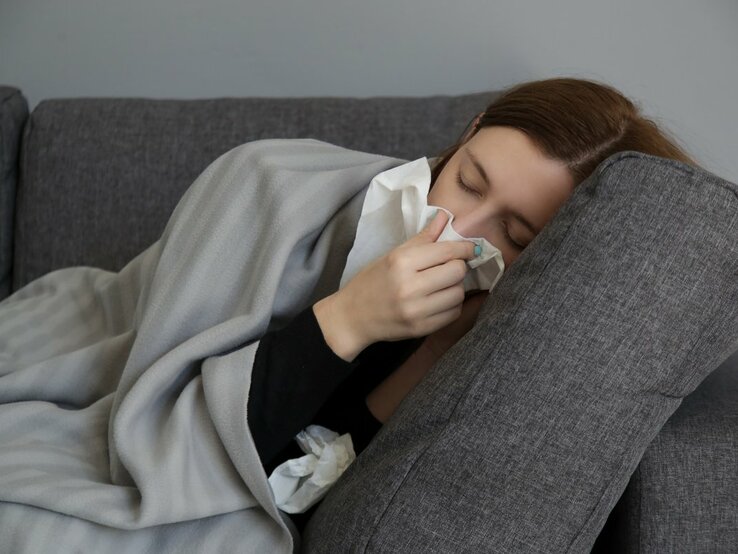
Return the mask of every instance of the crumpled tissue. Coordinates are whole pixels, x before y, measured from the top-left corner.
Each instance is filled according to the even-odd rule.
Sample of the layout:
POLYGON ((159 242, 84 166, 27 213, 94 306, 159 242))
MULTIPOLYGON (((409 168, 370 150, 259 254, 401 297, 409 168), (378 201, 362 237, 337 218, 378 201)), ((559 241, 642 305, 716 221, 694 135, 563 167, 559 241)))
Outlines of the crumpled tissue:
POLYGON ((325 496, 330 488, 356 457, 352 441, 349 433, 341 435, 320 425, 310 425, 297 434, 295 439, 306 455, 301 457, 288 460, 276 467, 268 479, 272 489, 277 507, 286 513, 303 513, 325 496))
POLYGON ((501 251, 482 237, 465 237, 457 233, 452 226, 454 215, 443 207, 427 205, 427 196, 430 189, 431 171, 427 158, 423 157, 387 170, 375 176, 370 183, 366 193, 352 248, 349 253, 339 285, 340 289, 365 266, 406 241, 424 229, 436 208, 445 211, 449 217, 446 225, 437 241, 454 240, 469 240, 480 246, 482 250, 480 257, 470 260, 465 260, 469 269, 463 282, 465 292, 472 290, 487 290, 491 292, 504 271, 505 266, 501 251))

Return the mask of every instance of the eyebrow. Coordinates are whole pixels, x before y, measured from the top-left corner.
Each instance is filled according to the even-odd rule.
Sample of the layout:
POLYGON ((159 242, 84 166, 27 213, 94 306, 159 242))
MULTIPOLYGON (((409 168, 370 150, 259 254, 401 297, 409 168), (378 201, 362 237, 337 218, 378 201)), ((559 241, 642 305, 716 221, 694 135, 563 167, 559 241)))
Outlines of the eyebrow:
MULTIPOLYGON (((487 185, 488 188, 491 188, 491 181, 484 168, 479 161, 479 160, 471 150, 465 147, 465 151, 475 167, 482 177, 487 185)), ((509 210, 512 215, 522 223, 528 229, 535 234, 539 232, 521 213, 514 209, 509 210)))

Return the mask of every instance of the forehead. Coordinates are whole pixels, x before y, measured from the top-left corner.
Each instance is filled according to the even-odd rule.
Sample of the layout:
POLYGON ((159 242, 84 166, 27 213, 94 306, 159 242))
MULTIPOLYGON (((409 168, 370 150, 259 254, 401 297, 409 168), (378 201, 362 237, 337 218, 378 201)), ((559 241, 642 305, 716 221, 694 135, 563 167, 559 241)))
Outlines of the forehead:
POLYGON ((472 150, 482 162, 488 161, 497 165, 504 163, 505 167, 515 168, 517 174, 521 172, 529 176, 533 176, 543 168, 561 163, 547 158, 524 132, 510 127, 488 127, 480 130, 467 142, 464 149, 472 150))

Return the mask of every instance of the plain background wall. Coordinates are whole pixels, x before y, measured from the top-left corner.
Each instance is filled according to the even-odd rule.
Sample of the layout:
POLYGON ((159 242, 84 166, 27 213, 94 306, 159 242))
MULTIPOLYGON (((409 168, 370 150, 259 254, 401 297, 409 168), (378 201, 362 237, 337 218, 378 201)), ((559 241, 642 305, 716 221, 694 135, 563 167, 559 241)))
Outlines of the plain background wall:
POLYGON ((452 2, 433 0, 377 0, 369 2, 334 0, 289 1, 185 0, 0 0, 0 83, 21 87, 32 109, 41 99, 78 96, 139 96, 165 98, 193 98, 231 96, 416 96, 465 93, 499 89, 524 80, 566 76, 596 79, 617 87, 667 130, 709 171, 738 182, 738 69, 738 0, 574 0, 544 1, 475 0, 452 2))

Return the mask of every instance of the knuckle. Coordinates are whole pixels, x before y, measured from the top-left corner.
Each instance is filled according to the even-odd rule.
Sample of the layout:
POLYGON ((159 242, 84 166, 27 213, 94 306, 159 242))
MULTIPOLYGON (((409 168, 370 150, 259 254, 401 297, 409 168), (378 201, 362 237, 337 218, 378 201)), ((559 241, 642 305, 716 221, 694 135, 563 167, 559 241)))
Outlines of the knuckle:
POLYGON ((394 272, 398 272, 402 271, 405 265, 405 258, 400 251, 396 250, 391 251, 386 258, 389 269, 394 272))
POLYGON ((400 303, 398 309, 400 318, 402 322, 412 328, 414 325, 414 311, 410 305, 406 303, 400 303))
POLYGON ((397 250, 393 250, 387 254, 385 258, 386 265, 390 268, 396 266, 399 257, 398 254, 397 250))
POLYGON ((457 258, 459 253, 459 248, 460 244, 456 241, 444 241, 445 249, 445 255, 450 259, 457 258))

